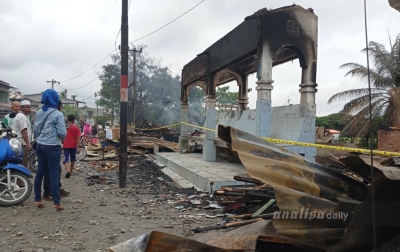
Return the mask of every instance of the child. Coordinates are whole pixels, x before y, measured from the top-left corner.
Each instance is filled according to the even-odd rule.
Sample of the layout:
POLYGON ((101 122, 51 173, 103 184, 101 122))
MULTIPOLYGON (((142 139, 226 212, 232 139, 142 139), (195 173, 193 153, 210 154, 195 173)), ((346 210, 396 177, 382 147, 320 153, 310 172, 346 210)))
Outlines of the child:
POLYGON ((70 126, 69 126, 63 145, 63 149, 65 158, 63 162, 66 168, 67 172, 65 176, 65 178, 69 178, 72 173, 74 168, 74 164, 76 161, 76 156, 77 150, 80 151, 78 147, 79 146, 80 138, 81 134, 79 129, 75 124, 75 116, 73 115, 68 115, 68 122, 70 126), (69 158, 71 158, 71 165, 69 168, 69 158))

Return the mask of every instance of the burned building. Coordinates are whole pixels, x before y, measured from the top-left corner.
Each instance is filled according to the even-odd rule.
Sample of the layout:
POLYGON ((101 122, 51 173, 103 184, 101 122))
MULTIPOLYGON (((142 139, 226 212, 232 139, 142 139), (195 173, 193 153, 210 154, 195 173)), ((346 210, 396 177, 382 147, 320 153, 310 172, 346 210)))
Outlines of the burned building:
MULTIPOLYGON (((318 20, 312 9, 305 9, 297 4, 273 10, 262 9, 250 16, 246 17, 243 22, 184 66, 182 73, 181 97, 182 105, 182 121, 186 122, 188 118, 188 95, 191 89, 196 86, 202 88, 206 95, 206 119, 204 127, 214 129, 220 124, 232 126, 259 137, 268 137, 305 142, 314 142, 316 109, 315 98, 316 92, 318 20), (273 67, 296 59, 298 59, 302 73, 299 83, 300 103, 287 106, 271 107, 273 84, 272 73, 273 67), (239 86, 238 105, 237 110, 231 113, 222 115, 217 113, 215 106, 216 100, 216 87, 235 80, 239 86), (248 75, 256 72, 258 78, 256 90, 257 94, 256 109, 248 109, 248 75)), ((215 161, 216 155, 215 132, 208 131, 203 144, 203 161, 215 161)), ((286 147, 308 158, 312 158, 316 153, 315 148, 294 146, 286 147)), ((188 129, 187 125, 182 125, 180 147, 185 148, 188 129)))

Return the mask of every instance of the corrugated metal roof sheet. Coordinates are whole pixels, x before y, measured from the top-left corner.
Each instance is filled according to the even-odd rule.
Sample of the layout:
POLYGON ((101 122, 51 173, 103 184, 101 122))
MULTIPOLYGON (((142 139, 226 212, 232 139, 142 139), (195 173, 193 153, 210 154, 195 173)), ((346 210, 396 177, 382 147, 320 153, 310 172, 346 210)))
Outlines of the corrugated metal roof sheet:
POLYGON ((10 88, 15 88, 13 87, 8 83, 1 80, 0 81, 0 85, 3 86, 10 88))
MULTIPOLYGON (((33 102, 40 103, 42 96, 41 92, 40 94, 26 94, 24 95, 25 97, 33 102)), ((73 104, 80 103, 84 103, 86 102, 71 99, 67 98, 62 98, 60 97, 62 103, 65 104, 73 104)))
MULTIPOLYGON (((328 168, 306 160, 301 156, 262 139, 231 127, 219 125, 218 132, 218 137, 227 143, 228 147, 237 155, 251 176, 269 185, 273 188, 279 212, 288 212, 287 218, 281 217, 272 219, 273 227, 277 230, 277 234, 311 244, 317 243, 324 248, 334 251, 353 251, 359 248, 363 248, 371 252, 372 240, 371 193, 369 185, 348 175, 340 170, 328 168), (309 217, 311 212, 320 213, 347 213, 348 218, 329 219, 324 217, 303 218, 306 211, 309 217)), ((377 230, 378 246, 400 232, 400 219, 397 215, 400 211, 400 195, 394 192, 400 190, 400 169, 396 167, 387 167, 374 162, 375 171, 374 173, 376 209, 376 223, 380 225, 377 230)), ((369 159, 357 157, 342 158, 338 160, 355 174, 361 174, 371 181, 369 159)))
POLYGON ((9 93, 9 99, 12 100, 22 100, 26 99, 21 93, 19 90, 16 90, 9 93))

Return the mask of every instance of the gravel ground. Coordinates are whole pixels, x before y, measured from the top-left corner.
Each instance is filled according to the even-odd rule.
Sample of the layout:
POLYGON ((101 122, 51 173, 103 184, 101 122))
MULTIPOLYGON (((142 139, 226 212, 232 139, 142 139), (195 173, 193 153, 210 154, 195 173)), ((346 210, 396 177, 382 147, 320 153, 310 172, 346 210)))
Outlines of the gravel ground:
POLYGON ((96 162, 81 162, 77 164, 78 171, 69 179, 64 178, 64 170, 62 176, 62 182, 66 190, 71 192, 71 196, 62 198, 62 203, 67 209, 63 211, 56 211, 51 207, 53 202, 47 202, 44 208, 38 209, 33 206, 33 191, 30 198, 21 206, 5 208, 0 208, 0 237, 1 251, 107 251, 107 248, 147 232, 155 230, 195 239, 202 234, 195 234, 189 229, 200 226, 209 226, 221 221, 221 218, 208 218, 205 214, 213 216, 220 210, 205 209, 201 208, 211 203, 209 196, 192 188, 179 188, 148 156, 135 156, 128 161, 127 189, 118 189, 118 161, 96 162), (192 205, 191 200, 199 200, 201 204, 192 205))

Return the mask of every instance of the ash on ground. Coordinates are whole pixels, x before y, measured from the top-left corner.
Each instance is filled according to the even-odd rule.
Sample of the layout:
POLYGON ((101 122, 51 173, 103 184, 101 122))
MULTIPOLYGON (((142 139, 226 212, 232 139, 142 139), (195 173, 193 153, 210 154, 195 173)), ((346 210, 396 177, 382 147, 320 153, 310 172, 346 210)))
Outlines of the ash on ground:
MULTIPOLYGON (((135 193, 140 194, 148 194, 152 195, 169 194, 169 195, 182 194, 190 195, 196 193, 195 188, 182 188, 173 181, 169 176, 162 172, 162 168, 158 165, 148 156, 136 155, 128 159, 127 180, 127 188, 123 190, 131 190, 135 193)), ((99 161, 91 162, 93 161, 87 163, 86 168, 86 181, 89 186, 97 184, 104 185, 108 185, 112 188, 119 183, 119 172, 118 161, 99 161)))

